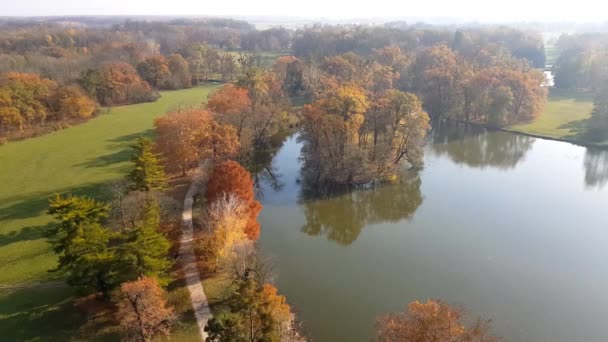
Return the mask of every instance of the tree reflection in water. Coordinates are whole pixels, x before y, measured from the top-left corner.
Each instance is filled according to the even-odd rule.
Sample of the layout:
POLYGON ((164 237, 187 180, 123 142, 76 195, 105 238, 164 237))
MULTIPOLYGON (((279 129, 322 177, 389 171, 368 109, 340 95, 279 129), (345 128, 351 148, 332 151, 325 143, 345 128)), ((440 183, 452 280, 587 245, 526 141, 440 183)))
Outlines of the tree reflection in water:
POLYGON ((257 199, 262 199, 264 196, 262 184, 267 184, 275 191, 280 191, 284 186, 282 179, 282 175, 274 164, 274 158, 290 135, 290 132, 280 132, 271 137, 269 148, 262 150, 257 149, 252 151, 249 156, 244 157, 245 160, 243 162, 251 173, 254 180, 254 186, 257 199))
POLYGON ((608 182, 608 151, 594 148, 587 148, 584 159, 585 177, 585 184, 589 187, 596 187, 600 189, 608 182))
POLYGON ((482 127, 465 124, 444 122, 434 125, 431 134, 431 150, 439 155, 446 155, 456 163, 478 168, 493 167, 501 169, 509 169, 514 168, 531 148, 535 139, 527 136, 502 132, 490 132, 482 127))
POLYGON ((350 186, 339 186, 327 184, 322 185, 316 184, 312 181, 313 177, 303 174, 300 201, 303 208, 307 223, 301 228, 303 232, 313 236, 322 235, 342 245, 348 245, 354 242, 367 225, 385 222, 396 222, 406 219, 411 219, 423 200, 420 189, 421 181, 417 171, 404 171, 397 182, 389 184, 371 184, 354 188, 350 186))

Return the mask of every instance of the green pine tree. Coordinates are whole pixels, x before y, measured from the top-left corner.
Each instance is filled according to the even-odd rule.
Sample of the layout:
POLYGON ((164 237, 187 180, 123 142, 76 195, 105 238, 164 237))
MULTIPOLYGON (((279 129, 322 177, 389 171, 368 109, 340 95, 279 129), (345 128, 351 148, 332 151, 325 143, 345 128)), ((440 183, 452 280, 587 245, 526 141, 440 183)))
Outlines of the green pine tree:
POLYGON ((131 172, 128 176, 131 190, 150 191, 162 191, 167 189, 167 178, 163 168, 160 155, 154 151, 153 144, 149 139, 141 137, 140 136, 132 146, 134 153, 131 161, 135 164, 131 172))
POLYGON ((56 194, 49 202, 50 204, 47 212, 57 220, 59 224, 51 227, 46 233, 55 252, 60 255, 59 260, 59 269, 65 264, 69 263, 69 256, 64 253, 69 246, 80 231, 93 224, 99 224, 103 219, 108 218, 109 206, 88 197, 69 195, 63 196, 56 194))
POLYGON ((66 255, 70 255, 70 261, 61 268, 67 272, 67 282, 83 293, 87 294, 92 293, 101 292, 104 298, 109 299, 111 291, 119 285, 119 278, 117 273, 119 269, 121 260, 118 257, 114 243, 118 238, 117 234, 104 227, 97 223, 88 226, 84 229, 80 229, 66 250, 66 255))
POLYGON ((171 265, 168 255, 171 245, 168 239, 159 231, 160 225, 160 207, 156 199, 152 196, 148 196, 145 202, 144 216, 142 222, 132 231, 128 233, 128 240, 122 247, 122 259, 126 264, 125 276, 131 277, 146 276, 153 276, 159 279, 160 284, 166 285, 169 279, 167 273, 171 265))
POLYGON ((68 283, 83 293, 92 293, 101 292, 105 298, 109 298, 110 291, 118 285, 116 281, 116 271, 120 265, 114 248, 118 235, 100 225, 101 220, 107 217, 109 209, 107 205, 89 198, 71 195, 65 196, 56 195, 50 202, 48 213, 54 216, 59 224, 48 231, 47 235, 55 251, 59 256, 59 264, 57 269, 66 273, 68 283))

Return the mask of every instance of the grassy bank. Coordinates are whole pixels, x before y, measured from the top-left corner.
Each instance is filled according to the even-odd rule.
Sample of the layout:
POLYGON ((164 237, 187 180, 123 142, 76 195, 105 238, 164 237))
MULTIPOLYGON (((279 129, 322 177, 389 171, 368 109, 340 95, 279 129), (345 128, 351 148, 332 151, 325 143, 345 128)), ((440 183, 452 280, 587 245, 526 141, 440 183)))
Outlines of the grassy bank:
POLYGON ((549 95, 547 104, 541 115, 531 122, 512 126, 506 128, 511 131, 524 133, 536 136, 569 141, 581 144, 593 144, 585 140, 582 134, 585 127, 586 121, 590 118, 593 107, 593 99, 591 95, 562 89, 552 88, 549 95))
MULTIPOLYGON (((55 193, 71 192, 103 198, 107 197, 106 184, 124 176, 128 170, 130 153, 129 145, 136 136, 152 134, 153 119, 167 111, 177 109, 181 106, 199 105, 219 85, 210 85, 192 89, 164 92, 157 102, 110 108, 109 112, 83 124, 36 138, 8 143, 0 147, 0 230, 0 285, 46 281, 61 276, 47 271, 56 265, 56 258, 42 234, 52 221, 45 213, 49 196, 55 193)), ((22 340, 44 336, 44 340, 64 340, 62 331, 69 331, 81 322, 77 319, 71 319, 73 293, 69 289, 41 288, 21 290, 0 290, 0 336, 7 340, 22 340), (64 328, 55 318, 73 326, 64 328), (44 325, 49 323, 49 331, 43 330, 44 325), (31 324, 42 329, 28 329, 31 324), (40 334, 33 337, 26 334, 40 334)))

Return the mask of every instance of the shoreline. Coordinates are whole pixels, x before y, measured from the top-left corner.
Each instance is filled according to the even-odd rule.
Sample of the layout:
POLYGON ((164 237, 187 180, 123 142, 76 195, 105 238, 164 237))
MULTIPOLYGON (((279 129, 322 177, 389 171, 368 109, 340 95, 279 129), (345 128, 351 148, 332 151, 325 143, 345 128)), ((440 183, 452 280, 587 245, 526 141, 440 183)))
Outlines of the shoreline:
POLYGON ((601 149, 608 149, 608 143, 600 143, 586 142, 578 140, 566 138, 555 137, 539 134, 522 131, 505 127, 498 127, 487 124, 460 120, 452 120, 455 122, 468 124, 477 126, 482 127, 488 130, 493 131, 500 131, 508 133, 515 134, 532 137, 534 138, 569 143, 575 145, 583 147, 601 149))

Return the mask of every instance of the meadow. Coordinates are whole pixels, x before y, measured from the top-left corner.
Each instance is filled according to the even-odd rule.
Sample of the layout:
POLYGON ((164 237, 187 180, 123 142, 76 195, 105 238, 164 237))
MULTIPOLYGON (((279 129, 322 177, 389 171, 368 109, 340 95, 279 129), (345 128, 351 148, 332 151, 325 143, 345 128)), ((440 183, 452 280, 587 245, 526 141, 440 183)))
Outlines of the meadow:
MULTIPOLYGON (((219 84, 209 84, 201 87, 183 90, 163 92, 161 98, 155 102, 109 108, 102 110, 99 116, 83 124, 31 139, 7 143, 0 148, 0 335, 9 340, 23 340, 36 339, 51 340, 69 336, 84 321, 73 309, 74 293, 61 284, 61 274, 48 271, 56 266, 56 258, 44 236, 45 230, 52 224, 51 217, 45 214, 49 197, 56 193, 68 193, 84 194, 106 200, 109 195, 108 184, 125 176, 129 169, 130 145, 134 138, 143 135, 152 135, 153 119, 169 111, 188 106, 199 106, 219 84), (44 283, 41 287, 26 288, 22 285, 44 283), (7 289, 18 284, 18 289, 7 289)), ((174 337, 190 335, 191 327, 185 325, 174 337)))
POLYGON ((508 130, 530 134, 542 137, 567 140, 582 143, 586 143, 580 132, 584 131, 586 120, 590 118, 593 107, 593 99, 591 95, 570 90, 551 88, 544 111, 536 118, 532 122, 510 126, 508 130))

